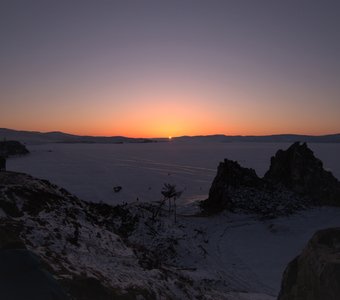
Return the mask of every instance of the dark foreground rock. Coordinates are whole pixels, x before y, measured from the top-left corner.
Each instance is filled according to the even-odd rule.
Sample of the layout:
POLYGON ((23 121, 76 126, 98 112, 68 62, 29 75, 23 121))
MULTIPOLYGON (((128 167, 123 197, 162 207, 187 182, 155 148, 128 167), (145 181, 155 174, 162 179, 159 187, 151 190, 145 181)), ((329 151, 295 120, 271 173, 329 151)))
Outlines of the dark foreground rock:
MULTIPOLYGON (((193 280, 190 274, 183 270, 183 262, 187 262, 187 256, 194 251, 196 259, 204 259, 204 252, 195 250, 206 245, 205 235, 198 235, 194 228, 187 232, 182 232, 182 227, 175 230, 172 222, 169 218, 167 209, 160 209, 160 204, 144 203, 112 206, 107 204, 82 201, 65 190, 45 180, 41 180, 25 174, 13 172, 0 172, 0 249, 22 249, 32 252, 39 257, 48 271, 56 279, 68 296, 75 300, 144 299, 203 299, 207 294, 212 299, 219 299, 216 295, 229 292, 231 285, 223 284, 213 273, 211 281, 204 275, 202 279, 193 280), (194 239, 196 247, 186 241, 188 237, 194 239)), ((15 284, 17 278, 13 277, 11 281, 5 285, 15 284)), ((241 286, 235 285, 234 289, 241 289, 241 286)), ((41 299, 36 297, 22 299, 41 299)))
POLYGON ((82 201, 65 190, 45 180, 40 180, 25 174, 13 172, 0 172, 0 295, 5 294, 5 299, 66 299, 59 295, 50 281, 44 281, 46 276, 51 279, 50 275, 44 273, 40 268, 39 257, 50 272, 58 281, 69 296, 76 300, 105 299, 155 299, 148 282, 155 274, 146 274, 138 263, 138 258, 123 240, 133 229, 136 221, 129 211, 121 206, 115 207, 103 204, 98 204, 82 201), (26 282, 22 289, 14 290, 24 282, 26 277, 26 282), (28 297, 22 297, 26 290, 28 297), (41 290, 36 289, 40 282, 41 290), (14 265, 14 259, 20 263, 14 265), (8 269, 13 268, 13 272, 8 269), (8 297, 13 294, 13 298, 8 297))
POLYGON ((24 155, 29 153, 29 152, 25 146, 26 145, 24 145, 17 141, 0 141, 0 155, 6 157, 14 155, 24 155))
POLYGON ((5 171, 6 169, 6 157, 2 156, 0 156, 0 171, 5 171))
POLYGON ((258 177, 253 169, 243 168, 236 162, 226 159, 218 166, 218 170, 209 192, 209 198, 202 202, 201 208, 208 213, 216 213, 224 210, 235 211, 240 211, 259 214, 265 217, 272 217, 289 214, 312 205, 340 205, 340 182, 329 172, 324 170, 322 162, 314 156, 313 152, 308 148, 306 144, 294 143, 286 151, 280 150, 271 159, 270 168, 263 178, 258 177))
POLYGON ((285 271, 283 276, 281 289, 278 300, 340 300, 340 228, 332 228, 316 232, 302 253, 291 262, 290 262, 285 271))
POLYGON ((40 300, 65 300, 70 299, 62 287, 46 269, 40 258, 32 252, 26 249, 25 243, 21 239, 19 235, 21 228, 6 220, 0 217, 0 299, 13 300, 31 299, 40 300))
POLYGON ((5 250, 0 250, 0 294, 1 299, 12 300, 32 299, 39 300, 66 300, 70 298, 64 291, 59 283, 54 279, 52 275, 45 270, 39 258, 33 252, 23 249, 7 249, 5 250))

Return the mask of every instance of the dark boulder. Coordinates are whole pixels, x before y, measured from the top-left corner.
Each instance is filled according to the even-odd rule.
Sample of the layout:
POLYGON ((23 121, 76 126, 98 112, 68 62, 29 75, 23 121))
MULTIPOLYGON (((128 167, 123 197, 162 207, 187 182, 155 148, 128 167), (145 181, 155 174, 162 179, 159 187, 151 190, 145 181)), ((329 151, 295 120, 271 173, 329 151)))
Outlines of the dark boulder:
POLYGON ((340 300, 340 228, 331 228, 316 232, 306 247, 300 255, 288 264, 283 276, 281 289, 278 300, 340 300))
POLYGON ((6 157, 4 156, 0 156, 0 171, 6 171, 6 157))
POLYGON ((122 189, 122 187, 120 186, 117 186, 113 187, 114 192, 117 193, 121 191, 122 189))
POLYGON ((0 144, 0 155, 5 157, 15 155, 24 155, 29 153, 29 152, 25 146, 21 143, 17 141, 1 141, 0 144))
POLYGON ((340 205, 340 182, 333 176, 331 172, 327 171, 323 168, 323 163, 319 159, 315 157, 313 151, 307 147, 306 143, 301 144, 297 141, 285 151, 279 150, 274 157, 271 158, 271 164, 269 170, 264 176, 264 180, 276 185, 281 185, 290 190, 304 196, 308 197, 317 204, 329 205, 340 205))

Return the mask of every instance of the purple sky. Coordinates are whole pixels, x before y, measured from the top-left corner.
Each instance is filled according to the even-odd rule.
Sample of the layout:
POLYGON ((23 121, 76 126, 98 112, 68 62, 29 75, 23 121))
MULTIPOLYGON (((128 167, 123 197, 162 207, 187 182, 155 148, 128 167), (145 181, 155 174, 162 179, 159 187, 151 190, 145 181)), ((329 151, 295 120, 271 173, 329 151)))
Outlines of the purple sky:
POLYGON ((215 133, 236 134, 305 133, 316 134, 340 132, 340 1, 259 1, 255 0, 219 1, 191 1, 95 0, 89 1, 57 0, 31 1, 1 0, 0 5, 0 127, 42 131, 59 130, 81 134, 145 136, 161 136, 191 134, 211 134, 215 133))

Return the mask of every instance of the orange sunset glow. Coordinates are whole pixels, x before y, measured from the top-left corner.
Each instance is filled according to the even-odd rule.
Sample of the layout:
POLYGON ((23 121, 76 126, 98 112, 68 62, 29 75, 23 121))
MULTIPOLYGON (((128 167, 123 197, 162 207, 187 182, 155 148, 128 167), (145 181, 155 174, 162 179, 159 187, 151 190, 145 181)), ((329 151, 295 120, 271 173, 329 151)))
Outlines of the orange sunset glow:
POLYGON ((340 132, 339 70, 336 66, 340 60, 334 50, 339 44, 335 29, 320 21, 317 35, 312 29, 316 19, 307 13, 304 20, 296 16, 287 24, 283 14, 291 15, 292 6, 288 5, 282 8, 282 15, 275 10, 272 14, 266 14, 258 6, 251 4, 245 7, 222 2, 210 9, 208 1, 197 6, 195 11, 189 4, 179 12, 174 4, 131 5, 100 0, 101 4, 83 4, 82 9, 72 5, 66 9, 63 4, 48 6, 27 6, 27 10, 21 18, 15 14, 17 6, 8 4, 7 13, 3 18, 2 34, 3 40, 1 50, 3 62, 1 69, 0 94, 0 127, 36 131, 61 131, 80 135, 146 137, 158 137, 219 134, 234 135, 263 135, 285 133, 309 134, 314 135, 340 132), (239 11, 238 15, 244 18, 234 18, 233 10, 239 11), (134 11, 139 11, 138 15, 132 17, 134 11), (269 18, 273 13, 277 17, 269 18), (25 47, 16 47, 22 43, 25 47))

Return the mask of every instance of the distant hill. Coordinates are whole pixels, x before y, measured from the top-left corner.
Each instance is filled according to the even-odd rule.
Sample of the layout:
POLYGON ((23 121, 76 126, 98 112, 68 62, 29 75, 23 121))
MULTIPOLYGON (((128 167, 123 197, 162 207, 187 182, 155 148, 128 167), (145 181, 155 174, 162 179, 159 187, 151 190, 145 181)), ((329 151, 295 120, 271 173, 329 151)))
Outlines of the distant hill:
POLYGON ((20 131, 9 129, 4 128, 0 128, 0 140, 16 140, 25 143, 30 144, 53 143, 110 143, 114 144, 127 143, 145 143, 156 142, 152 139, 138 138, 131 138, 120 136, 105 137, 99 136, 81 136, 69 134, 61 132, 49 132, 45 133, 33 131, 20 131))
MULTIPOLYGON (((0 141, 5 139, 10 140, 16 140, 28 144, 55 143, 107 143, 105 144, 133 143, 168 142, 169 138, 155 138, 151 139, 145 138, 130 138, 122 136, 113 136, 109 137, 97 136, 84 136, 74 135, 56 131, 44 133, 35 131, 20 131, 4 128, 0 128, 0 141)), ((335 134, 315 136, 309 135, 284 134, 261 136, 240 136, 242 135, 232 136, 219 134, 219 135, 182 136, 172 138, 172 141, 195 142, 278 142, 291 143, 299 141, 301 142, 318 143, 340 143, 340 134, 335 134)))
POLYGON ((240 136, 242 135, 236 136, 218 135, 196 136, 185 136, 173 138, 173 140, 182 141, 201 141, 224 142, 276 142, 293 143, 299 141, 303 142, 316 143, 340 143, 340 134, 321 135, 317 136, 309 135, 285 134, 277 134, 279 135, 256 136, 240 136))

